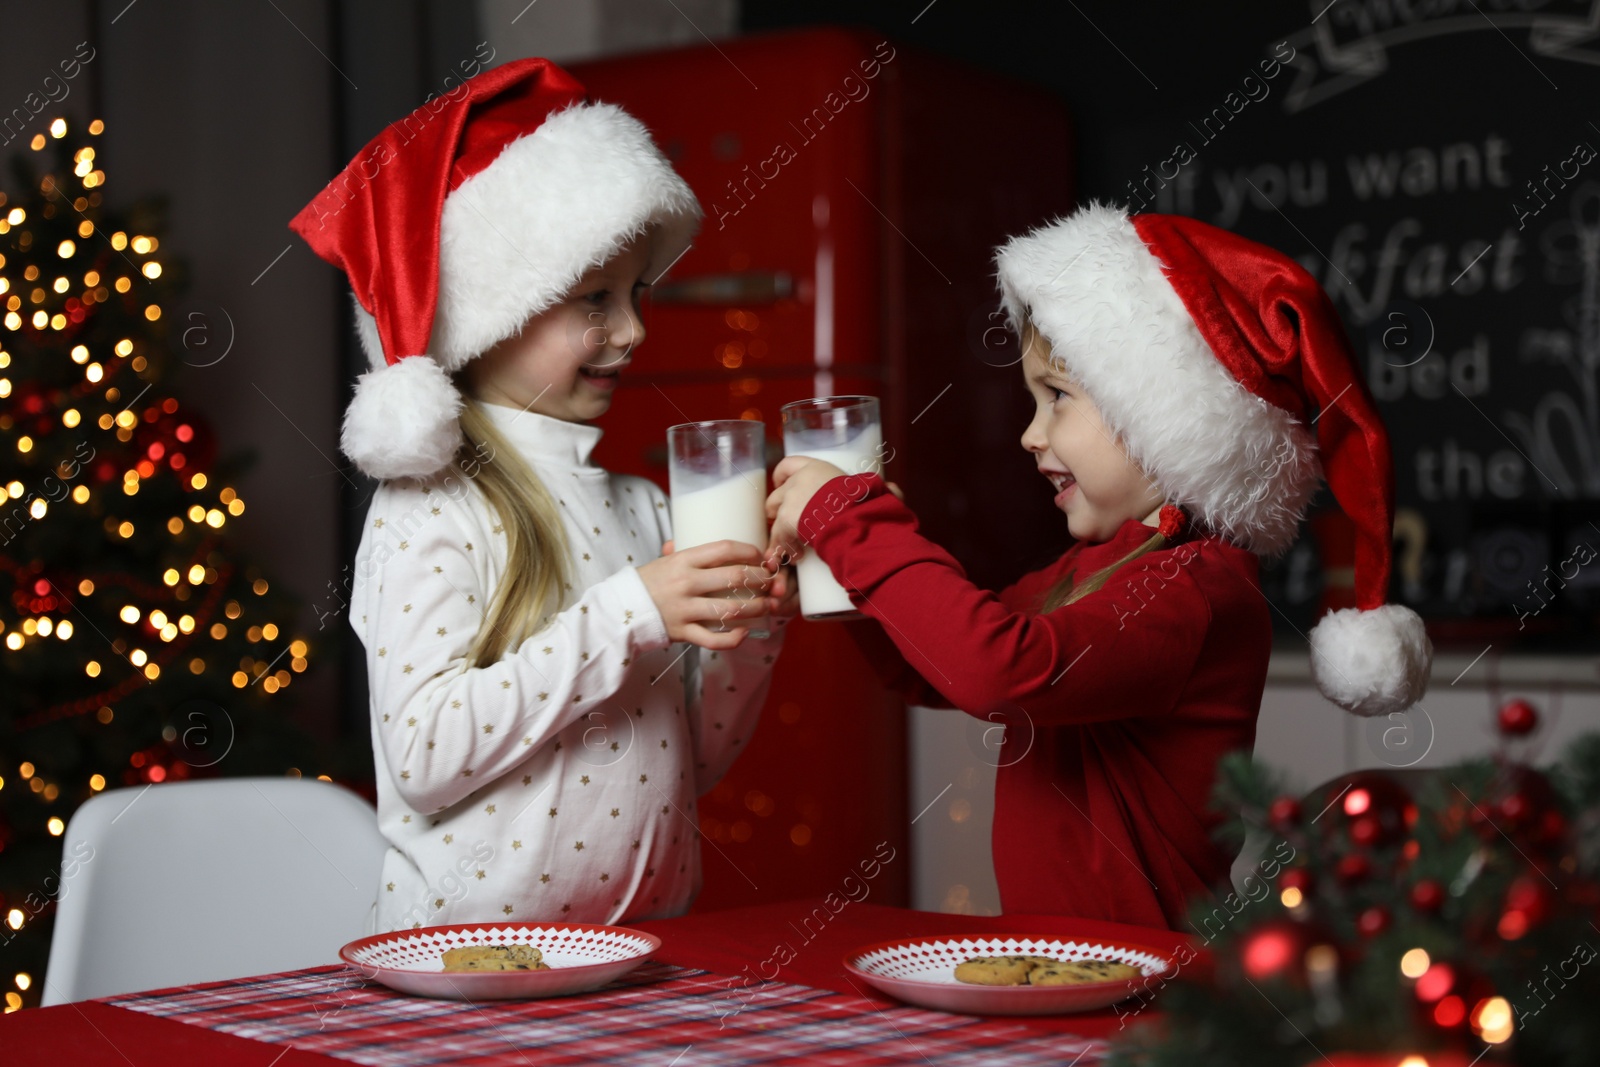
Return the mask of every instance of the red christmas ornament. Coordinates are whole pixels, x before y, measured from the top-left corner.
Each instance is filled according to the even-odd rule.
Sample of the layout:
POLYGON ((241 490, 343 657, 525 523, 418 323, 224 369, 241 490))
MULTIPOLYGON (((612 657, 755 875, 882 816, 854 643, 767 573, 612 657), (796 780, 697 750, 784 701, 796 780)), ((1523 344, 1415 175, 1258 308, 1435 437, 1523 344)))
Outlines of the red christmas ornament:
POLYGON ((1282 980, 1301 985, 1306 981, 1305 957, 1308 950, 1318 944, 1335 942, 1333 938, 1318 926, 1285 918, 1265 921, 1247 932, 1240 941, 1238 960, 1243 973, 1253 981, 1282 980))
POLYGON ((1498 727, 1505 736, 1525 736, 1537 728, 1539 717, 1537 710, 1530 702, 1522 699, 1514 699, 1501 706, 1497 713, 1498 727))
POLYGON ((1305 895, 1309 895, 1315 880, 1309 869, 1305 867, 1290 868, 1283 872, 1278 881, 1283 890, 1294 889, 1305 895))
POLYGON ((1348 885, 1356 884, 1366 879, 1371 873, 1372 867, 1371 862, 1365 854, 1352 852, 1341 857, 1336 865, 1336 873, 1340 881, 1348 885))
POLYGON ((1301 804, 1297 798, 1285 795, 1273 800, 1268 809, 1268 820, 1270 825, 1281 832, 1291 829, 1299 823, 1302 813, 1301 804))
POLYGON ((1380 905, 1374 905, 1360 912, 1356 923, 1358 931, 1363 937, 1374 937, 1385 931, 1390 926, 1390 916, 1388 910, 1380 905))
POLYGON ((1374 847, 1394 843, 1404 836, 1416 818, 1416 806, 1405 788, 1386 773, 1374 771, 1361 771, 1340 777, 1329 783, 1322 792, 1320 804, 1328 814, 1322 825, 1344 828, 1354 843, 1363 847, 1374 847))
POLYGON ((1421 912, 1429 914, 1437 913, 1444 903, 1445 897, 1445 889, 1437 880, 1425 879, 1413 884, 1409 895, 1412 906, 1421 912))

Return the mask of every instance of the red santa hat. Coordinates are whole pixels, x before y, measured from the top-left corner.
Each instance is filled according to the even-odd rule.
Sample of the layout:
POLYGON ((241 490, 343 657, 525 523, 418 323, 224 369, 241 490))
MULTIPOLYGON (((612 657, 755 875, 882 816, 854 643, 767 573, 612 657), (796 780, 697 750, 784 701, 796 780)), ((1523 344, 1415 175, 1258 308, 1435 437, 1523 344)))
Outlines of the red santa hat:
POLYGON ((1425 693, 1433 649, 1419 617, 1406 606, 1386 603, 1391 570, 1393 474, 1388 437, 1336 313, 1317 281, 1289 256, 1192 218, 1143 213, 1092 203, 1072 215, 1007 242, 995 254, 1003 305, 1014 331, 1026 315, 1050 345, 1055 359, 1083 386, 1130 455, 1166 495, 1212 531, 1263 556, 1287 550, 1322 476, 1355 528, 1355 607, 1330 612, 1310 634, 1312 678, 1326 697, 1357 714, 1378 715, 1409 708, 1425 693))
POLYGON ((649 226, 658 227, 644 277, 653 281, 687 249, 703 215, 699 203, 639 121, 614 105, 587 102, 582 84, 547 59, 526 57, 480 73, 384 129, 289 224, 317 254, 346 273, 355 303, 359 337, 374 369, 360 377, 341 429, 341 448, 363 472, 375 478, 426 477, 448 466, 463 440, 458 418, 463 400, 449 376, 564 297, 586 270, 603 263, 649 226))

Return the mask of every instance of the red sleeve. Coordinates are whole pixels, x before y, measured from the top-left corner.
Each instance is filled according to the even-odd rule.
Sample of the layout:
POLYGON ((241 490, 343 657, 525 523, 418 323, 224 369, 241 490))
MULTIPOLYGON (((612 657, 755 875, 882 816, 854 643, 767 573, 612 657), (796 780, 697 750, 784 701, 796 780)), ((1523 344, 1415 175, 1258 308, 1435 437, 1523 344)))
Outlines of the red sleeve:
POLYGON ((1074 603, 1043 615, 1015 608, 968 580, 961 565, 942 548, 918 534, 915 515, 886 489, 877 474, 834 478, 816 492, 802 517, 799 534, 823 559, 863 613, 877 620, 906 663, 954 706, 980 718, 1021 710, 1040 723, 1083 722, 1158 713, 1174 706, 1191 675, 1211 620, 1209 604, 1184 566, 1199 550, 1182 544, 1120 569, 1104 587, 1074 603))

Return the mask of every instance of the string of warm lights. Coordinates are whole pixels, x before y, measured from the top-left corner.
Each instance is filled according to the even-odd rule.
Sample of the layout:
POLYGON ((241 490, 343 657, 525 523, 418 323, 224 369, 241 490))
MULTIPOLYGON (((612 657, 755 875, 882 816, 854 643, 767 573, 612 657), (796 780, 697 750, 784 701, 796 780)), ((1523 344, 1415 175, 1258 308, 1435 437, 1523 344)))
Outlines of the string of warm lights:
MULTIPOLYGON (((46 839, 64 836, 70 807, 108 788, 220 773, 176 754, 177 729, 160 718, 183 700, 218 701, 238 692, 237 712, 281 693, 309 666, 310 646, 269 618, 286 599, 255 571, 230 560, 223 537, 229 522, 247 513, 244 497, 214 469, 215 441, 204 420, 186 415, 176 397, 149 397, 167 365, 164 316, 184 271, 162 249, 156 216, 136 211, 116 219, 100 210, 106 178, 95 144, 73 145, 67 120, 58 117, 28 143, 34 154, 54 145, 57 165, 43 168, 29 197, 14 201, 0 191, 0 402, 0 471, 0 527, 0 586, 10 584, 10 596, 0 602, 0 677, 31 680, 15 690, 33 699, 0 711, 0 785, 0 853, 5 852, 19 800, 30 798, 24 832, 46 839), (13 739, 55 737, 22 754, 4 751, 13 739), (74 735, 81 762, 63 761, 61 738, 74 735), (108 756, 127 762, 120 771, 94 765, 108 756), (43 830, 30 813, 34 804, 58 806, 39 813, 43 830)), ((0 945, 11 944, 14 965, 43 966, 38 939, 18 948, 53 911, 53 900, 36 892, 9 896, 0 881, 0 945)), ((31 970, 17 969, 3 1000, 6 1013, 24 1007, 37 993, 31 970)), ((90 140, 104 132, 103 121, 85 127, 90 140)))

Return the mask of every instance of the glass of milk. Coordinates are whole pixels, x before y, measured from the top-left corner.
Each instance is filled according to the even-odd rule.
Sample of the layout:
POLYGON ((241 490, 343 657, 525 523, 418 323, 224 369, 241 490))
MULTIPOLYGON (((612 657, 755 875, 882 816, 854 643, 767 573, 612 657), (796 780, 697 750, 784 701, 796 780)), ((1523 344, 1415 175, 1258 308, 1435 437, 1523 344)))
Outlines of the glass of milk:
MULTIPOLYGON (((800 455, 818 458, 834 465, 850 475, 882 472, 882 437, 879 399, 871 396, 830 396, 797 401, 781 407, 786 456, 800 455)), ((802 554, 797 564, 802 616, 808 619, 850 619, 863 617, 823 560, 809 549, 802 554)))
MULTIPOLYGON (((737 419, 700 421, 675 425, 668 428, 670 503, 675 551, 726 539, 747 543, 764 552, 769 539, 766 518, 767 477, 764 422, 737 419)), ((750 637, 763 638, 771 635, 764 617, 739 621, 749 628, 750 637)), ((756 590, 730 589, 720 596, 741 599, 764 595, 756 590)), ((728 629, 725 621, 713 628, 722 633, 728 629)))

